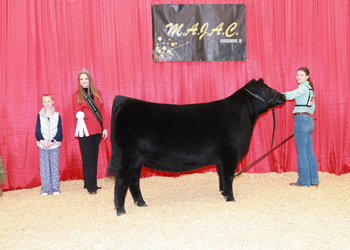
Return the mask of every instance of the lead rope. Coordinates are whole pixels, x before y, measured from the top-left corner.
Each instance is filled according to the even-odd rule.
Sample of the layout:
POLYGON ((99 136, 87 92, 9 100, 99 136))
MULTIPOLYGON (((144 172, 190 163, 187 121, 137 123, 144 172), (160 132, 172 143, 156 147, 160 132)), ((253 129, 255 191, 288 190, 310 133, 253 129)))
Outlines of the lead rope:
MULTIPOLYGON (((275 108, 272 108, 273 116, 273 132, 271 146, 272 148, 273 144, 275 131, 275 108)), ((275 89, 275 94, 272 100, 270 101, 272 102, 268 102, 272 105, 270 106, 273 106, 272 103, 276 96, 277 92, 275 89)))
POLYGON ((238 176, 248 169, 251 168, 251 167, 262 159, 274 150, 283 144, 288 140, 294 136, 294 134, 293 134, 279 144, 270 150, 258 159, 252 163, 247 167, 243 169, 243 170, 236 174, 235 174, 233 178, 237 177, 238 176))
POLYGON ((273 147, 274 138, 275 130, 275 109, 274 108, 272 109, 273 115, 273 133, 272 138, 271 147, 273 147))

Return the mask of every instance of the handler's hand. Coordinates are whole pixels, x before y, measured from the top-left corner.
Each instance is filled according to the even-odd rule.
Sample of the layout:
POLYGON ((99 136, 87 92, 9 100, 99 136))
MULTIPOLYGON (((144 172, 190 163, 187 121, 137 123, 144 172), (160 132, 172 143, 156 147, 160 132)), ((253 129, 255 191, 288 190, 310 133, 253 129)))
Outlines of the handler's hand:
POLYGON ((105 141, 107 139, 108 135, 108 130, 106 129, 104 129, 102 133, 103 140, 105 141))

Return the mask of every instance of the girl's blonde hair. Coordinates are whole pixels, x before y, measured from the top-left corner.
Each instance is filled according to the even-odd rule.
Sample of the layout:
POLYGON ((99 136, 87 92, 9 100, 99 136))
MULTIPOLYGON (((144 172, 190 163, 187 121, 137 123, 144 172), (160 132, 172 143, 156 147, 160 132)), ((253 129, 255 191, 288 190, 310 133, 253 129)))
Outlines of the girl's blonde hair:
POLYGON ((78 103, 81 103, 83 98, 83 92, 84 92, 83 88, 80 83, 80 76, 83 74, 87 75, 89 81, 88 90, 88 94, 92 93, 94 95, 99 99, 101 104, 102 104, 102 99, 101 97, 94 86, 92 78, 90 74, 86 69, 83 69, 79 72, 78 77, 78 89, 77 93, 78 97, 78 103))
POLYGON ((44 97, 48 97, 51 98, 52 101, 54 101, 53 95, 51 94, 46 94, 42 95, 41 101, 42 99, 42 102, 44 97))

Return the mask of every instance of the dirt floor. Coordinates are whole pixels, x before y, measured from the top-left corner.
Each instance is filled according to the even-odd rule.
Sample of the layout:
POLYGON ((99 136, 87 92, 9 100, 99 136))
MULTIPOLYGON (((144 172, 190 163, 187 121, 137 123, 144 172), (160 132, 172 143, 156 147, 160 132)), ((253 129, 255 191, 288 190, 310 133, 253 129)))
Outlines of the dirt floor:
POLYGON ((114 179, 108 178, 100 179, 97 184, 103 188, 96 195, 90 195, 83 188, 83 181, 79 180, 61 182, 61 195, 40 196, 40 187, 30 189, 5 192, 0 201, 0 249, 149 249, 338 249, 350 249, 350 174, 339 176, 326 173, 319 173, 320 181, 319 187, 293 187, 288 184, 297 180, 297 174, 293 172, 280 174, 273 173, 263 174, 243 174, 234 180, 233 187, 236 202, 226 202, 218 190, 219 186, 217 173, 212 173, 185 175, 177 178, 165 177, 153 177, 141 179, 141 190, 148 207, 137 207, 128 192, 125 206, 127 214, 117 217, 113 202, 114 179))

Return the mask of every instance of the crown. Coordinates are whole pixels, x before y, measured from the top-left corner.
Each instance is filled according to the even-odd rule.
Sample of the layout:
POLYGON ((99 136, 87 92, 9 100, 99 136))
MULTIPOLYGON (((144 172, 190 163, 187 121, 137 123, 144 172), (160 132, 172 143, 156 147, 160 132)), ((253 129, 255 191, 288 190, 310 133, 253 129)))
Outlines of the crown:
POLYGON ((83 68, 79 73, 79 74, 82 73, 88 73, 89 75, 89 71, 87 69, 83 68))

